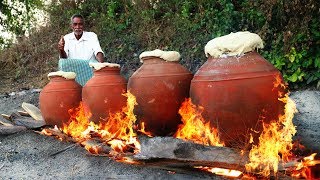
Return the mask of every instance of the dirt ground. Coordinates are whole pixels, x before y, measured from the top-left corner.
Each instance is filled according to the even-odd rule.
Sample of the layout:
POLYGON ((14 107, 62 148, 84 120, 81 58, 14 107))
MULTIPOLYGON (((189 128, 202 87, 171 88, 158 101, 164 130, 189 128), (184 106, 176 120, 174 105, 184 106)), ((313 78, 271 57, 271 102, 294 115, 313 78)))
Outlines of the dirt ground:
MULTIPOLYGON (((57 155, 51 155, 56 152, 70 145, 69 143, 60 141, 54 138, 38 134, 32 131, 26 131, 21 133, 5 136, 0 136, 0 179, 95 179, 222 179, 221 177, 199 172, 192 172, 188 173, 182 172, 172 172, 158 168, 143 166, 131 165, 117 162, 107 157, 99 157, 90 155, 81 146, 76 146, 64 152, 57 155)), ((297 133, 294 140, 298 140, 309 149, 314 152, 320 152, 320 91, 306 91, 300 91, 292 92, 290 96, 296 103, 299 112, 295 115, 294 123, 297 128, 297 133)), ((10 114, 21 109, 22 102, 26 102, 38 106, 38 100, 40 89, 32 89, 23 91, 3 94, 0 95, 0 113, 10 114)))

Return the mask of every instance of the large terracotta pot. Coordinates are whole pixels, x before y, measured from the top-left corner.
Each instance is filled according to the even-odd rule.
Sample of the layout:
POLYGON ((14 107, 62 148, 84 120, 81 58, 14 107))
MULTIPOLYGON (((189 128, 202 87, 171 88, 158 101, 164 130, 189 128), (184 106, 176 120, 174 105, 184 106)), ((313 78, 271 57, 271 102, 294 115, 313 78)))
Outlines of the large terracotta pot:
POLYGON ((82 99, 85 107, 89 109, 92 114, 91 121, 98 123, 105 120, 109 117, 109 113, 113 113, 120 112, 122 108, 126 106, 127 98, 121 94, 126 93, 127 84, 125 79, 120 74, 120 67, 104 67, 99 70, 94 70, 94 74, 92 78, 87 82, 83 88, 82 93, 82 99))
MULTIPOLYGON (((243 146, 249 141, 251 130, 261 131, 262 126, 262 120, 267 123, 278 119, 278 115, 283 113, 284 104, 278 100, 278 91, 284 92, 284 88, 274 87, 276 80, 276 76, 280 77, 281 82, 283 82, 281 74, 275 67, 256 52, 251 52, 239 57, 214 58, 209 57, 207 61, 196 73, 191 83, 190 94, 193 103, 204 107, 203 115, 206 120, 211 122, 212 126, 217 127, 221 135, 221 139, 229 146, 243 146)), ((257 138, 260 133, 253 133, 257 138)))
POLYGON ((50 81, 42 90, 39 97, 40 107, 41 112, 44 119, 48 125, 57 125, 58 127, 62 127, 63 123, 67 123, 70 117, 68 110, 78 107, 81 100, 81 91, 82 87, 73 79, 67 79, 63 77, 59 76, 50 76, 50 81))
POLYGON ((173 62, 165 61, 158 57, 143 57, 143 65, 129 78, 128 85, 128 89, 136 98, 138 105, 135 107, 134 112, 137 117, 138 122, 140 125, 143 121, 145 125, 145 130, 150 132, 154 135, 161 135, 159 136, 169 135, 175 132, 179 123, 181 123, 181 118, 178 112, 180 106, 184 99, 189 97, 190 82, 193 76, 189 71, 177 62, 173 62))

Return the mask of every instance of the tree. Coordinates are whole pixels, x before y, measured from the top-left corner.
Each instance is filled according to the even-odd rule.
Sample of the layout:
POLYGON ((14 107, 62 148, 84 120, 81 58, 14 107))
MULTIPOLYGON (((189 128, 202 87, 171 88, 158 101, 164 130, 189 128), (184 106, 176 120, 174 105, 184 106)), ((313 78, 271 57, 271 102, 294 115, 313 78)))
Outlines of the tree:
MULTIPOLYGON (((34 17, 34 11, 37 9, 41 9, 43 6, 43 1, 41 0, 0 0, 0 23, 2 27, 4 32, 8 32, 11 33, 16 36, 21 36, 25 35, 26 32, 30 30, 30 26, 31 22, 34 17)), ((0 34, 0 42, 3 48, 4 47, 9 45, 5 42, 8 37, 3 37, 5 36, 4 34, 0 34)))

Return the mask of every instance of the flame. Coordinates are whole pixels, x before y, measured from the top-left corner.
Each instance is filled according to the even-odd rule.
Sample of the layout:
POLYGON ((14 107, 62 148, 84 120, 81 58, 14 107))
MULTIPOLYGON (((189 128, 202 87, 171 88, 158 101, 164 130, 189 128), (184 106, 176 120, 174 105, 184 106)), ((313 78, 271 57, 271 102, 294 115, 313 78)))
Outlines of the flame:
POLYGON ((181 115, 183 124, 179 126, 178 130, 174 136, 181 139, 194 141, 193 142, 205 145, 220 146, 224 146, 224 143, 220 141, 217 129, 214 128, 210 126, 210 122, 204 123, 205 122, 201 114, 203 110, 203 107, 192 104, 191 100, 190 98, 185 100, 179 110, 179 114, 181 115))
MULTIPOLYGON (((249 153, 250 162, 246 166, 246 170, 250 172, 255 172, 264 176, 269 176, 272 170, 275 174, 278 170, 278 166, 281 158, 283 162, 287 162, 292 155, 291 151, 293 146, 292 142, 292 138, 296 131, 295 127, 292 121, 295 112, 297 112, 296 106, 293 100, 289 98, 288 92, 284 97, 280 98, 282 94, 278 93, 279 97, 279 101, 285 102, 285 110, 283 115, 279 115, 278 121, 272 121, 268 124, 263 123, 263 130, 259 138, 259 145, 253 145, 249 153)), ((281 77, 277 76, 274 84, 275 88, 276 86, 285 87, 281 82, 281 77)))
POLYGON ((141 129, 139 130, 138 131, 145 135, 149 137, 153 137, 152 133, 147 131, 145 131, 145 122, 142 122, 140 126, 141 126, 141 129))
POLYGON ((194 168, 196 168, 206 171, 219 175, 221 175, 231 177, 238 177, 243 174, 241 173, 243 172, 236 170, 227 169, 221 168, 217 168, 213 167, 215 168, 209 167, 197 166, 194 168))
POLYGON ((82 102, 81 101, 79 107, 72 109, 71 109, 68 111, 70 115, 71 116, 69 120, 66 124, 64 123, 62 127, 62 131, 66 134, 76 139, 87 139, 88 137, 88 135, 86 129, 88 129, 89 125, 89 118, 91 117, 91 113, 87 112, 85 112, 85 110, 84 106, 82 102))
MULTIPOLYGON (((63 124, 62 131, 66 134, 70 136, 79 141, 83 141, 94 138, 98 138, 103 142, 110 145, 112 149, 116 152, 122 153, 129 149, 136 153, 140 150, 140 145, 136 137, 137 136, 133 129, 136 118, 133 112, 134 108, 137 104, 135 96, 128 91, 127 93, 122 95, 127 96, 127 105, 123 107, 121 111, 114 113, 110 113, 108 118, 104 119, 104 121, 99 124, 95 124, 94 122, 90 122, 91 113, 84 107, 83 103, 80 103, 79 107, 74 109, 69 110, 71 117, 67 124, 63 124)), ((93 147, 89 144, 86 144, 85 147, 89 152, 94 153, 98 153, 97 147, 93 147)))
POLYGON ((312 175, 311 171, 310 166, 314 166, 318 164, 320 164, 320 160, 315 160, 316 153, 314 153, 309 156, 303 158, 301 162, 300 162, 292 173, 292 177, 299 178, 304 177, 302 178, 309 179, 314 179, 314 177, 312 177, 312 175))

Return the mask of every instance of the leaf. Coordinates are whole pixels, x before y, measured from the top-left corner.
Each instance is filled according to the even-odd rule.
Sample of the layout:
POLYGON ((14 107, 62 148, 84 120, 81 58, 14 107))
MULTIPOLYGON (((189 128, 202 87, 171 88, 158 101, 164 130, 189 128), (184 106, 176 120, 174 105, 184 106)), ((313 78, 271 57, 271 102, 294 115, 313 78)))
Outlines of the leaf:
POLYGON ((307 80, 307 82, 305 83, 310 84, 313 80, 314 76, 312 74, 307 80))
POLYGON ((288 80, 292 82, 296 82, 298 78, 298 75, 296 73, 292 74, 289 78, 288 76, 288 80))
POLYGON ((320 68, 320 57, 317 57, 314 62, 314 66, 317 68, 320 68))

